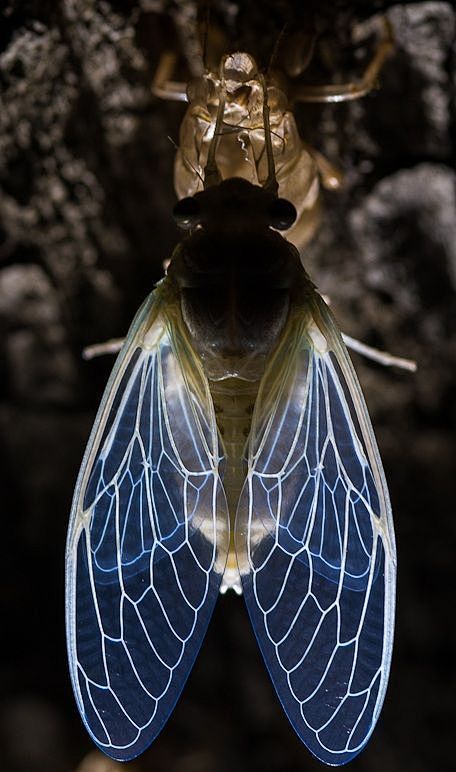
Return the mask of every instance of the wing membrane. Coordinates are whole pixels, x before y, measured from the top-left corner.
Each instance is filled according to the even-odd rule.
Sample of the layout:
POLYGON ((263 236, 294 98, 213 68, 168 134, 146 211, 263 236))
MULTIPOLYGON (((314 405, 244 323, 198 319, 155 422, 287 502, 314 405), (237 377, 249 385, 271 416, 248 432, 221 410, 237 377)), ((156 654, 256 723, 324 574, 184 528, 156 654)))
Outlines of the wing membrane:
POLYGON ((300 312, 289 322, 289 328, 264 377, 253 418, 248 457, 248 475, 239 505, 236 524, 236 548, 245 598, 256 636, 281 702, 298 735, 317 758, 331 765, 345 764, 361 750, 373 730, 383 702, 391 657, 395 591, 395 549, 390 504, 382 467, 367 410, 355 374, 333 319, 321 298, 315 294, 309 314, 300 312))
POLYGON ((188 341, 176 306, 160 302, 153 293, 140 309, 110 379, 82 465, 73 503, 67 547, 67 627, 70 668, 76 698, 84 723, 98 746, 111 757, 127 761, 142 752, 160 731, 177 700, 201 644, 217 596, 226 560, 229 538, 227 507, 218 472, 220 460, 214 412, 206 379, 188 341))

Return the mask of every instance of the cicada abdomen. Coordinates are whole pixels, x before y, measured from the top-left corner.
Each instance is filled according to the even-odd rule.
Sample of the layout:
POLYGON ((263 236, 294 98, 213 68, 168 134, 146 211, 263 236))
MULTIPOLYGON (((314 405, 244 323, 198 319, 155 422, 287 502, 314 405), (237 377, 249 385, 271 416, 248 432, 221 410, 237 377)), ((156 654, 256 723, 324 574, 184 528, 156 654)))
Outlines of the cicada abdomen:
POLYGON ((119 760, 132 759, 148 747, 168 719, 199 651, 219 590, 243 591, 253 628, 280 701, 297 734, 317 758, 332 765, 345 764, 361 751, 374 729, 385 694, 392 650, 396 562, 391 509, 380 457, 360 387, 334 319, 305 272, 297 249, 281 235, 315 205, 311 186, 304 189, 305 204, 299 213, 291 201, 278 195, 281 186, 295 200, 287 163, 305 180, 314 160, 291 141, 286 155, 286 127, 293 124, 248 55, 238 54, 223 59, 219 78, 201 80, 183 129, 181 152, 177 162, 182 200, 175 206, 175 220, 187 233, 173 253, 167 276, 147 298, 133 322, 106 389, 84 457, 74 497, 67 543, 67 634, 71 677, 80 714, 95 743, 108 755, 119 760), (249 139, 239 140, 239 126, 249 139), (274 151, 274 136, 283 134, 274 151))

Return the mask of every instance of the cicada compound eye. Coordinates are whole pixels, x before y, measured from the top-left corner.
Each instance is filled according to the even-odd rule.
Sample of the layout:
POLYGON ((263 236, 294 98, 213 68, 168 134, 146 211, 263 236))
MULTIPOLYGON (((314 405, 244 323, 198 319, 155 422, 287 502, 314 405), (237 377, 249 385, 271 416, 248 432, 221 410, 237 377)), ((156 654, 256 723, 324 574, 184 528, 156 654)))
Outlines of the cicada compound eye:
POLYGON ((186 197, 178 201, 173 210, 173 216, 177 226, 183 230, 190 230, 199 224, 201 215, 199 204, 194 197, 186 197))
POLYGON ((293 224, 297 217, 297 213, 293 204, 285 198, 276 198, 269 206, 267 212, 268 223, 272 227, 278 230, 288 230, 293 224))

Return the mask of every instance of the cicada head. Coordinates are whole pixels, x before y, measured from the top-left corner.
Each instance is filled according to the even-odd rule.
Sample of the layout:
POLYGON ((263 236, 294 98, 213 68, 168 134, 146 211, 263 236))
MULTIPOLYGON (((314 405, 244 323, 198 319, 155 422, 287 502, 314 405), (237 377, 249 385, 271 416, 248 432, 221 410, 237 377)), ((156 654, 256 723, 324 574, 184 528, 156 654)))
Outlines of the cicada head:
POLYGON ((270 227, 279 230, 288 230, 296 219, 296 210, 293 204, 285 199, 279 198, 268 190, 252 184, 241 178, 231 178, 210 189, 201 192, 192 197, 187 197, 178 202, 174 209, 174 217, 178 226, 185 230, 192 230, 199 227, 211 232, 238 234, 250 231, 260 232, 270 227))

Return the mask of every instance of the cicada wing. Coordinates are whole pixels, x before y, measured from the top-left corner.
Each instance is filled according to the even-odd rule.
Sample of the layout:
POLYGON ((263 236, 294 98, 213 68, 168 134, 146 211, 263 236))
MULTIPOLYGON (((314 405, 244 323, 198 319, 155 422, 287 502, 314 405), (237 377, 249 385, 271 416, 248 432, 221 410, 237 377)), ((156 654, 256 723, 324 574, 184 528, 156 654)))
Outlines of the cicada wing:
POLYGON ((229 525, 226 502, 219 476, 219 447, 213 405, 201 366, 187 340, 178 307, 157 300, 154 292, 139 311, 109 382, 86 451, 74 497, 68 536, 66 562, 67 584, 66 606, 69 661, 74 691, 84 723, 96 744, 108 755, 119 760, 129 760, 145 750, 168 719, 193 664, 215 604, 226 561, 229 541, 229 525))
POLYGON ((391 658, 394 617, 396 558, 390 502, 379 455, 366 407, 354 370, 329 310, 315 292, 307 317, 303 312, 291 321, 264 377, 254 412, 249 446, 247 479, 240 499, 236 523, 236 546, 243 589, 251 621, 279 698, 297 734, 316 757, 327 764, 340 765, 350 761, 363 748, 376 723, 385 694, 391 658))

